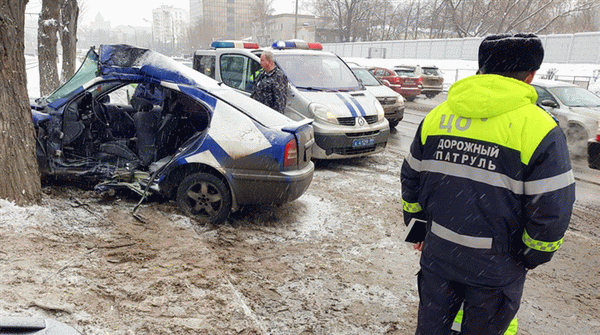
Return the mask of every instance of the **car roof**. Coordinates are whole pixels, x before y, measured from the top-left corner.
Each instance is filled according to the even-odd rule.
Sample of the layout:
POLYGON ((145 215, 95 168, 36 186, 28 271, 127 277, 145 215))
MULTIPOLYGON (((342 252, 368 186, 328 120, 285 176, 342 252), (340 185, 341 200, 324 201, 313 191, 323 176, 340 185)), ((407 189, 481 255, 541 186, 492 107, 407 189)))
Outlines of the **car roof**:
POLYGON ((152 78, 157 80, 199 87, 203 89, 211 91, 221 89, 216 81, 204 75, 199 76, 200 72, 196 71, 189 67, 171 58, 157 52, 147 49, 139 48, 127 45, 101 45, 98 51, 99 60, 102 72, 102 75, 140 75, 147 78, 152 78))
POLYGON ((556 80, 539 79, 535 79, 530 83, 533 85, 537 85, 543 87, 581 87, 575 84, 556 80))

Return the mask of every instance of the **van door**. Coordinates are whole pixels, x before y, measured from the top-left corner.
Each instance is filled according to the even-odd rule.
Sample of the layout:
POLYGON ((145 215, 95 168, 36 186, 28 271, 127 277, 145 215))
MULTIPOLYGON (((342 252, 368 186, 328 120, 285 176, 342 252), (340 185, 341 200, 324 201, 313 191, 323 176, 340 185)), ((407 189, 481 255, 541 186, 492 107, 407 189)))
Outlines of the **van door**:
POLYGON ((260 70, 261 70, 260 59, 254 55, 250 54, 245 54, 233 52, 218 54, 218 70, 221 81, 228 86, 239 90, 248 95, 252 92, 253 87, 260 70))

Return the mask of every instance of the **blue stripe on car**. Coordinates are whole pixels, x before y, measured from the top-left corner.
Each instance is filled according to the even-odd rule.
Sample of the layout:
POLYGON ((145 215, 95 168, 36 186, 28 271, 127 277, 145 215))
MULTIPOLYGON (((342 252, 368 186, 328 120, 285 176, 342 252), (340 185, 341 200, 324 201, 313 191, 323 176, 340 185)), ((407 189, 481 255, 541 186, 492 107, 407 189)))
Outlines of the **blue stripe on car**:
POLYGON ((350 95, 350 99, 356 106, 360 112, 361 114, 361 116, 365 117, 366 115, 366 113, 360 104, 354 97, 350 95))
POLYGON ((216 108, 217 99, 207 94, 203 91, 197 88, 192 88, 185 86, 179 85, 179 87, 180 91, 189 95, 192 96, 196 97, 208 104, 214 112, 215 106, 216 108))
POLYGON ((342 94, 338 93, 335 94, 343 101, 346 106, 350 111, 353 117, 357 117, 358 116, 356 111, 352 105, 342 94))

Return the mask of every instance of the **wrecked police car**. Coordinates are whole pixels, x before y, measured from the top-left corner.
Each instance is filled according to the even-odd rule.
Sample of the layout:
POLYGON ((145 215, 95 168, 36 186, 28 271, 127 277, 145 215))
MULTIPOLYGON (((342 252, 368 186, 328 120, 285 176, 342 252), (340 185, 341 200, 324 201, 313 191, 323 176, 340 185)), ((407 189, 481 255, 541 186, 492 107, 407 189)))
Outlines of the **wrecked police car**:
POLYGON ((152 192, 175 200, 183 212, 203 222, 220 223, 242 205, 268 203, 280 204, 296 199, 304 193, 312 180, 314 165, 311 160, 314 135, 311 121, 294 121, 192 69, 154 51, 123 45, 101 45, 97 52, 91 48, 77 73, 65 84, 47 97, 37 99, 32 106, 33 120, 37 136, 37 157, 41 175, 68 176, 97 183, 96 190, 109 192, 121 188, 128 188, 142 195, 152 192))

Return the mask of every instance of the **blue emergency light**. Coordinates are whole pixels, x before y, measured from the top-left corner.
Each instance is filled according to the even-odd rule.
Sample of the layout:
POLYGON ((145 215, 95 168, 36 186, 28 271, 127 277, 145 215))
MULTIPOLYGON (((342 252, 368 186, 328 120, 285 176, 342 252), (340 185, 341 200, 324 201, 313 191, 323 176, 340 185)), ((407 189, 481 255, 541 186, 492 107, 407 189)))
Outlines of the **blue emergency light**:
POLYGON ((272 48, 277 49, 303 49, 318 50, 322 50, 322 45, 319 43, 313 42, 315 43, 308 43, 304 41, 298 40, 293 40, 291 41, 277 41, 272 44, 272 48))
POLYGON ((211 44, 211 48, 215 49, 226 48, 231 48, 252 49, 258 49, 259 47, 258 43, 249 42, 235 41, 213 41, 211 44))

